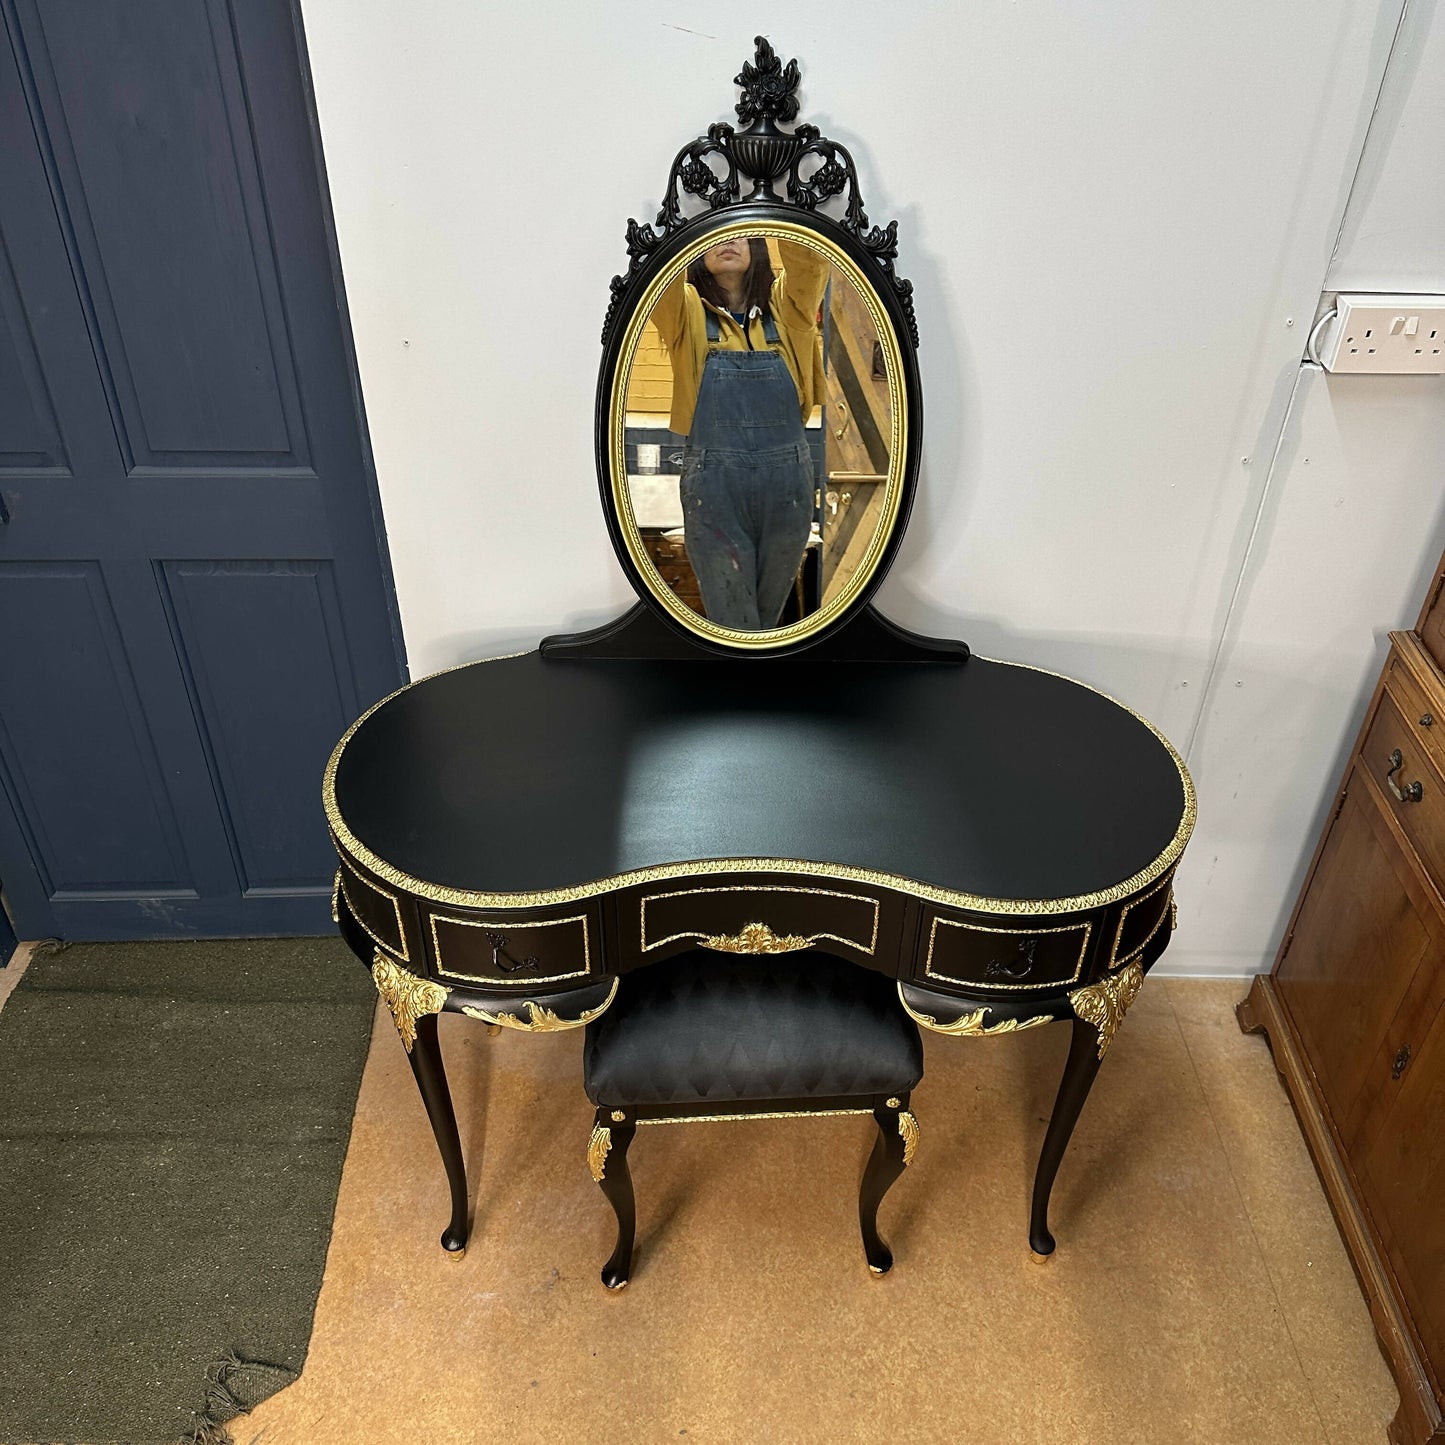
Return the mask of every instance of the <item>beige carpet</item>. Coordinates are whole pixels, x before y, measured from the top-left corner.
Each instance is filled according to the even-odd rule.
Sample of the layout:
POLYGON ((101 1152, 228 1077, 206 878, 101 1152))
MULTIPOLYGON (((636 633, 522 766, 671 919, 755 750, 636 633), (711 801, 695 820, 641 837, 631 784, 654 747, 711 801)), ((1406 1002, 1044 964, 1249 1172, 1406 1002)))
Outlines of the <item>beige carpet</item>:
POLYGON ((584 1165, 591 1113, 578 1084, 580 1035, 492 1035, 451 1015, 441 1025, 472 1176, 475 1230, 464 1261, 448 1261, 436 1242, 446 1215, 443 1175, 401 1047, 384 1016, 366 1067, 309 1358, 300 1381, 233 1425, 238 1445, 439 1445, 477 1441, 1098 1442, 1380 1445, 1397 1400, 1359 1292, 1264 1042, 1238 1034, 1231 1011, 1243 983, 1151 980, 1103 1068, 1056 1187, 1052 1220, 1060 1250, 1045 1266, 1031 1262, 1024 1233, 1031 1172, 1068 1036, 1063 1027, 992 1040, 928 1039, 927 1076, 913 1098, 923 1132, 918 1156, 885 1203, 881 1222, 899 1263, 884 1280, 868 1275, 856 1233, 856 1187, 872 1123, 858 1118, 707 1124, 641 1130, 630 1155, 639 1198, 639 1249, 630 1289, 611 1296, 596 1277, 613 1239, 611 1214, 584 1165))

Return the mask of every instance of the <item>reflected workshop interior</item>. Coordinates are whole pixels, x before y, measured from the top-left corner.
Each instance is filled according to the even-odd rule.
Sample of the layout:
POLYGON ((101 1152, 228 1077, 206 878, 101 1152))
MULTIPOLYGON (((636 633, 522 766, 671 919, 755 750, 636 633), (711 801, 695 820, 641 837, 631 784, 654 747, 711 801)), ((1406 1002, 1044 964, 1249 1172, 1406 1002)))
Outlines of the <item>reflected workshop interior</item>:
POLYGON ((893 380, 880 326, 854 280, 821 249, 786 236, 750 229, 731 233, 682 261, 654 301, 626 369, 625 467, 633 517, 647 554, 665 585, 692 611, 724 626, 753 630, 786 626, 819 611, 842 593, 868 555, 884 516, 894 436, 893 380), (756 598, 756 615, 747 608, 750 591, 756 598))

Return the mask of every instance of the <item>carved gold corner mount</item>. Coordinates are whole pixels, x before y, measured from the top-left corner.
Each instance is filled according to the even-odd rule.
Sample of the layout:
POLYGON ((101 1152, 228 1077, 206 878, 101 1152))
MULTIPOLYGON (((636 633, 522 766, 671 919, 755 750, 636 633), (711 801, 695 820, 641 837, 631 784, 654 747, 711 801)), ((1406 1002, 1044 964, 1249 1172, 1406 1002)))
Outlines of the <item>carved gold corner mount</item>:
POLYGON ((699 941, 699 947, 721 952, 752 954, 771 954, 807 949, 813 945, 814 939, 798 935, 776 935, 767 923, 749 921, 737 934, 710 936, 699 941))
POLYGON ((605 1176, 605 1159, 611 1147, 611 1130, 600 1124, 594 1126, 587 1148, 587 1159, 590 1172, 594 1182, 601 1183, 605 1176))
POLYGON ((533 1033, 560 1031, 581 1027, 601 1015, 614 1002, 621 979, 614 978, 607 996, 597 1007, 583 1011, 577 1018, 564 1018, 534 999, 526 999, 517 1007, 526 1012, 526 1018, 510 1012, 493 1013, 475 1006, 463 1005, 461 1011, 466 1015, 495 1026, 533 1033))
POLYGON ((899 1132, 903 1142, 903 1163, 906 1168, 912 1161, 916 1152, 920 1136, 920 1130, 916 1118, 911 1111, 906 1110, 899 1112, 898 1121, 899 1132))
POLYGON ((403 969, 378 949, 375 953, 371 973, 377 990, 388 1006, 407 1053, 411 1052, 417 1036, 416 1025, 419 1018, 441 1012, 450 990, 432 981, 420 978, 403 969))
POLYGON ((1144 972, 1140 963, 1134 960, 1116 973, 1070 993, 1070 1004, 1079 1018, 1094 1025, 1098 1031, 1098 1058, 1102 1061, 1126 1014, 1142 987, 1144 972))
POLYGON ((991 1010, 985 1006, 963 1014, 948 1024, 940 1024, 935 1017, 916 1011, 907 1003, 901 981, 898 986, 899 997, 905 1010, 914 1021, 933 1032, 958 1037, 982 1037, 1010 1033, 1052 1022, 1052 1015, 1035 1016, 1025 1019, 1007 1018, 991 1025, 985 1022, 991 1010))

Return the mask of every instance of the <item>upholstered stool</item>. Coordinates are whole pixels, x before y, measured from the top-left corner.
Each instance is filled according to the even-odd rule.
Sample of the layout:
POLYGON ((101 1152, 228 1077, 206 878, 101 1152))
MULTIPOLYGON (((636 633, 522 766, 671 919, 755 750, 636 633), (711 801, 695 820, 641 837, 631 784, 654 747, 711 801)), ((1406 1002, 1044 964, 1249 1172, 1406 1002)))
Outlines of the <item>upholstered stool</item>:
POLYGON ((697 951, 628 974, 611 1008, 585 1030, 584 1087, 598 1109, 588 1151, 589 1166, 618 1217, 617 1244, 601 1275, 608 1288, 621 1289, 628 1282, 635 1231, 635 1204, 626 1155, 638 1125, 692 1120, 871 1112, 879 1132, 860 1185, 859 1219, 868 1266, 881 1275, 892 1266, 892 1254, 877 1232, 877 1207, 912 1157, 918 1138, 918 1124, 909 1109, 909 1092, 923 1076, 922 1044, 917 1027, 901 1008, 893 980, 816 951, 756 956, 697 951))

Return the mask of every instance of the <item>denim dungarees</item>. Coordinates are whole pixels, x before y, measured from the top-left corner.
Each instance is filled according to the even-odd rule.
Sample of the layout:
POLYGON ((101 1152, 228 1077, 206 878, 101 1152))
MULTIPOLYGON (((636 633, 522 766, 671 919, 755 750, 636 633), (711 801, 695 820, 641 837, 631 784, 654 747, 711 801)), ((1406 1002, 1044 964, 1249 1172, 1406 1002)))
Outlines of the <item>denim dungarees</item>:
MULTIPOLYGON (((720 332, 717 316, 707 313, 709 352, 699 386, 693 424, 684 452, 680 485, 687 555, 698 580, 707 618, 717 624, 743 630, 763 630, 775 627, 803 559, 814 515, 814 476, 796 386, 779 351, 733 351, 716 347, 720 332)), ((772 316, 764 318, 764 335, 771 345, 779 341, 772 316)))

